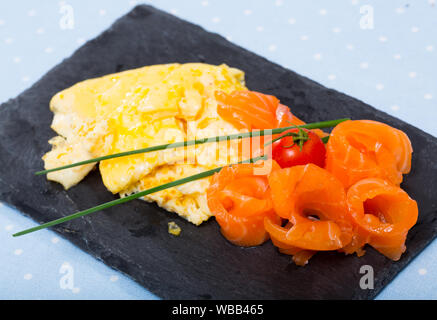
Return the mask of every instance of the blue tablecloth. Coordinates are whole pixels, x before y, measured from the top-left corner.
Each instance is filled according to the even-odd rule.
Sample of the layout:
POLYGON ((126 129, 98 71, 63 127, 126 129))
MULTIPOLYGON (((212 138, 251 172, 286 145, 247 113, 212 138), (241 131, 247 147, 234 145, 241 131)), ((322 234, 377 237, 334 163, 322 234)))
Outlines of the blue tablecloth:
MULTIPOLYGON (((391 0, 384 1, 368 0, 307 1, 267 0, 243 1, 217 0, 150 1, 149 3, 225 36, 231 41, 323 84, 349 94, 437 136, 437 51, 437 6, 435 0, 415 0, 411 1, 391 0)), ((12 233, 36 225, 18 212, 3 205, 0 209, 0 298, 27 299, 152 299, 156 297, 127 277, 109 268, 80 250, 53 232, 45 230, 20 238, 11 238, 12 233)), ((119 0, 115 1, 101 0, 37 1, 0 1, 0 102, 15 97, 87 40, 92 38, 111 25, 114 20, 131 9, 138 1, 119 0)), ((433 242, 379 295, 377 299, 437 299, 437 242, 433 242)))

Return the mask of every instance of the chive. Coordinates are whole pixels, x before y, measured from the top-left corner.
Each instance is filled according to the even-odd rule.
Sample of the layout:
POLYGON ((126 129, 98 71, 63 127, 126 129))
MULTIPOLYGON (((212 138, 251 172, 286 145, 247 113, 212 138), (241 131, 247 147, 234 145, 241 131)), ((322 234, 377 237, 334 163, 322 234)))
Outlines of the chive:
MULTIPOLYGON (((223 167, 218 168, 206 171, 161 185, 130 195, 126 197, 107 202, 99 205, 73 214, 56 220, 51 221, 41 225, 13 234, 13 237, 17 237, 50 227, 87 215, 98 211, 103 210, 116 205, 128 202, 135 199, 173 187, 186 183, 204 178, 212 175, 215 173, 220 171, 223 167)), ((253 163, 259 160, 266 159, 266 155, 239 162, 240 163, 253 163)))
POLYGON ((311 123, 303 125, 286 127, 267 130, 259 130, 248 132, 229 135, 206 138, 166 144, 124 152, 108 155, 87 160, 59 167, 36 172, 35 175, 41 175, 56 171, 62 170, 78 166, 97 162, 114 158, 121 157, 150 152, 173 148, 185 147, 195 145, 230 140, 231 140, 261 136, 278 134, 293 128, 319 129, 333 127, 342 122, 349 120, 351 120, 347 118, 334 120, 311 123))
MULTIPOLYGON (((290 133, 286 133, 269 141, 264 144, 264 146, 267 146, 274 143, 275 142, 282 139, 283 138, 291 135, 290 133)), ((297 129, 300 127, 295 126, 291 128, 295 129, 297 129)))
POLYGON ((330 136, 328 136, 330 135, 326 136, 322 138, 321 139, 324 144, 328 143, 330 136))

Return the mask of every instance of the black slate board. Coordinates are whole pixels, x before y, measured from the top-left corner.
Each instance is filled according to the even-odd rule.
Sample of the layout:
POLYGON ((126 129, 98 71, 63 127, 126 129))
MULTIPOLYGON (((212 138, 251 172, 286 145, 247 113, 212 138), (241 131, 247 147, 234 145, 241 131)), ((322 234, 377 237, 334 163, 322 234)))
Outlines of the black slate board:
POLYGON ((15 99, 9 101, 0 107, 0 198, 41 223, 114 199, 104 188, 97 169, 77 186, 66 193, 59 184, 49 182, 43 177, 37 177, 32 174, 43 167, 41 157, 49 148, 47 141, 55 134, 50 128, 52 115, 48 107, 50 98, 57 92, 82 80, 146 65, 174 62, 205 62, 213 64, 223 63, 245 70, 248 88, 277 96, 285 104, 291 106, 294 113, 308 122, 346 117, 379 120, 405 131, 411 139, 414 147, 413 170, 402 187, 418 202, 420 210, 419 222, 409 234, 407 242, 408 249, 399 262, 394 263, 370 248, 363 258, 335 253, 317 254, 305 268, 295 267, 288 256, 279 254, 269 242, 260 247, 244 249, 229 244, 220 234, 216 223, 212 220, 197 228, 174 214, 138 200, 58 226, 54 229, 75 244, 112 267, 125 273, 162 298, 185 299, 337 299, 371 299, 416 255, 436 236, 437 190, 437 139, 360 101, 325 87, 228 42, 222 37, 148 6, 138 6, 101 35, 80 48, 76 53, 49 72, 38 82, 15 99), (359 286, 361 265, 371 265, 375 272, 375 290, 362 290, 359 286), (167 234, 167 222, 176 221, 184 230, 178 239, 167 234))

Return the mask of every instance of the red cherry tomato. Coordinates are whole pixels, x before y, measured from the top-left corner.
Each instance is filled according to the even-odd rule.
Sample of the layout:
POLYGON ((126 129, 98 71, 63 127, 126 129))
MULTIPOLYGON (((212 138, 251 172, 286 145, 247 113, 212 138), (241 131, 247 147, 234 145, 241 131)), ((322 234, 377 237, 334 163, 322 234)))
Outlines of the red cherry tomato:
POLYGON ((291 129, 281 134, 281 136, 285 134, 291 134, 274 142, 272 146, 272 158, 283 168, 312 163, 323 168, 325 165, 326 149, 324 144, 320 137, 312 131, 305 129, 297 129, 291 129))

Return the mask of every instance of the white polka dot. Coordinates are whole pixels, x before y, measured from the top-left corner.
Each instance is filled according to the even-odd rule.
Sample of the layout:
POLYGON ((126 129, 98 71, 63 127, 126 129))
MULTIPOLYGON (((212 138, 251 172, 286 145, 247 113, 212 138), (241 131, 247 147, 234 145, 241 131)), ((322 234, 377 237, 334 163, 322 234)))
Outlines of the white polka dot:
POLYGON ((27 14, 29 17, 33 17, 36 16, 37 12, 36 14, 36 10, 32 9, 28 11, 27 14))
POLYGON ((408 72, 410 73, 408 74, 410 78, 415 78, 417 75, 417 73, 413 71, 412 72, 408 72))
POLYGON ((212 17, 212 22, 215 23, 219 23, 220 22, 220 18, 218 17, 214 17, 213 19, 212 17))
POLYGON ((384 85, 380 83, 378 83, 375 88, 379 91, 383 90, 384 89, 384 85))
POLYGON ((380 36, 379 39, 380 42, 384 43, 388 41, 387 37, 383 36, 380 36))
POLYGON ((228 41, 232 41, 232 37, 231 36, 227 36, 225 37, 228 41))
POLYGON ((332 74, 330 74, 329 76, 328 74, 328 79, 332 81, 336 79, 336 75, 332 74))
POLYGON ((20 57, 14 57, 13 60, 14 63, 20 63, 22 61, 20 57))
POLYGON ((433 45, 428 45, 426 48, 426 50, 430 52, 434 50, 434 49, 433 45))
POLYGON ((347 50, 351 51, 355 49, 354 45, 350 44, 347 44, 346 47, 347 50))
POLYGON ((44 34, 45 30, 45 29, 41 27, 42 28, 38 28, 36 31, 36 33, 40 35, 43 34, 44 34))
POLYGON ((49 54, 53 52, 55 50, 51 47, 46 47, 48 48, 45 48, 44 52, 45 50, 45 53, 49 54))
POLYGON ((23 252, 23 250, 21 249, 16 249, 14 252, 14 254, 18 256, 22 254, 23 252))
POLYGON ((7 38, 3 41, 7 44, 11 44, 14 40, 13 39, 8 37, 9 38, 7 38))
POLYGON ((22 82, 29 82, 30 81, 30 77, 28 76, 24 76, 21 78, 22 82))
POLYGON ((400 54, 396 54, 392 57, 396 60, 400 60, 401 59, 401 55, 400 54))
POLYGON ((411 32, 416 33, 419 31, 419 28, 415 26, 411 28, 411 32))
POLYGON ((316 61, 320 61, 322 58, 322 54, 321 53, 317 53, 313 55, 313 57, 316 61))
POLYGON ((80 45, 84 44, 85 43, 85 39, 83 38, 78 38, 77 40, 76 38, 76 43, 80 45))
POLYGON ((424 95, 424 99, 429 100, 431 100, 433 98, 432 94, 428 93, 424 95))
POLYGON ((391 110, 396 111, 397 111, 401 108, 397 105, 392 105, 391 108, 391 110))
POLYGON ((119 280, 119 277, 115 275, 114 275, 110 277, 110 281, 113 282, 115 282, 119 280))
POLYGON ((405 10, 403 7, 400 7, 396 8, 395 12, 398 14, 402 14, 406 11, 405 10))
POLYGON ((248 9, 247 9, 242 12, 246 15, 251 15, 253 13, 252 10, 248 9))
POLYGON ((283 0, 276 0, 275 3, 276 6, 282 6, 283 4, 283 0))
POLYGON ((257 26, 256 29, 259 33, 260 32, 264 31, 264 27, 262 26, 257 26))
POLYGON ((76 287, 75 286, 72 290, 73 293, 76 294, 80 293, 80 288, 76 287))
POLYGON ((427 272, 428 271, 424 268, 422 268, 418 270, 419 275, 425 275, 427 272))
POLYGON ((208 6, 209 4, 209 2, 207 1, 202 1, 201 4, 203 6, 208 6))
POLYGON ((99 11, 99 15, 103 16, 106 15, 107 11, 104 9, 100 9, 99 11))
POLYGON ((6 231, 8 231, 12 230, 14 226, 12 225, 7 225, 5 228, 6 231))
POLYGON ((319 14, 324 16, 325 15, 327 14, 327 10, 325 9, 321 9, 320 11, 319 9, 319 14))
POLYGON ((368 69, 369 67, 369 63, 367 62, 364 62, 360 63, 360 68, 363 69, 368 69))
POLYGON ((354 5, 356 5, 360 2, 357 0, 351 0, 351 4, 354 5))
POLYGON ((51 240, 51 241, 53 244, 57 244, 59 242, 59 238, 55 237, 54 236, 51 240))
POLYGON ((176 15, 178 12, 178 10, 174 8, 172 8, 171 10, 170 8, 170 13, 174 15, 176 15))
POLYGON ((29 273, 25 274, 23 278, 26 280, 31 280, 33 277, 33 275, 29 273))
POLYGON ((340 33, 341 32, 341 28, 337 27, 336 27, 331 30, 335 33, 340 33))
POLYGON ((303 41, 305 41, 309 39, 310 38, 306 35, 303 35, 299 38, 303 41))
POLYGON ((296 23, 296 19, 294 18, 289 18, 288 21, 289 24, 294 25, 296 23))
POLYGON ((138 2, 135 0, 130 0, 129 3, 130 6, 134 6, 137 5, 138 2))
POLYGON ((277 46, 273 44, 269 46, 268 49, 269 51, 273 52, 277 50, 277 46))

